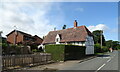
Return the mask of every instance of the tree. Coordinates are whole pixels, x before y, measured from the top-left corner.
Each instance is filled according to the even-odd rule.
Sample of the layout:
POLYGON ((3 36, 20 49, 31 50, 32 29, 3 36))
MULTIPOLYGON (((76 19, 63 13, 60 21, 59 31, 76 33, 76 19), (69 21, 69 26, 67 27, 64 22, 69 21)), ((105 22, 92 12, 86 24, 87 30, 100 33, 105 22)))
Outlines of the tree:
POLYGON ((111 40, 109 40, 105 42, 107 47, 110 48, 112 47, 112 42, 114 41, 111 40))
POLYGON ((66 25, 65 26, 64 24, 63 29, 66 29, 66 25))
POLYGON ((106 40, 106 46, 109 48, 113 48, 114 50, 118 49, 119 45, 119 41, 108 40, 107 42, 106 40))
POLYGON ((102 45, 105 46, 105 39, 104 35, 103 35, 101 30, 96 30, 92 32, 94 37, 94 43, 97 44, 97 43, 101 44, 101 33, 102 35, 102 45))
POLYGON ((115 50, 117 50, 117 45, 118 47, 119 43, 118 41, 113 41, 112 44, 112 48, 115 50))

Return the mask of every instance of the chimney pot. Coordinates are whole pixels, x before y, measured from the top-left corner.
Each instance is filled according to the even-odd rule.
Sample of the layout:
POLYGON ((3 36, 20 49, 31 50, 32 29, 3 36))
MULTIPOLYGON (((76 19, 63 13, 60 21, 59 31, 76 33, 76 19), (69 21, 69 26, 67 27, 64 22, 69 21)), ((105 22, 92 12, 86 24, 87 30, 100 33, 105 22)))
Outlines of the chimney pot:
POLYGON ((75 20, 74 23, 74 27, 77 27, 77 20, 75 20))

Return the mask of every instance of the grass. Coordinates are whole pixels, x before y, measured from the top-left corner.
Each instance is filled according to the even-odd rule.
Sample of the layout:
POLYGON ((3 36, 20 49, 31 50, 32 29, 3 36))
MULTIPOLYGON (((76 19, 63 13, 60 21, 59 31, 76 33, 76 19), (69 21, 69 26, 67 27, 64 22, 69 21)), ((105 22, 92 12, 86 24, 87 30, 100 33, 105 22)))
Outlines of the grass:
POLYGON ((95 53, 95 55, 102 55, 107 53, 108 52, 105 52, 101 53, 95 53))

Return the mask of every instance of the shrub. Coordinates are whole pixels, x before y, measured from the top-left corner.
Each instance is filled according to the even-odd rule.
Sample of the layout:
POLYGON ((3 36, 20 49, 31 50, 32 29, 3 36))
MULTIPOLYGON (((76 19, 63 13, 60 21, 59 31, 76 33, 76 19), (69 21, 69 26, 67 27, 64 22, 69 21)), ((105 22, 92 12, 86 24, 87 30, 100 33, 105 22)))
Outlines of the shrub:
POLYGON ((37 49, 32 49, 32 52, 37 52, 37 49))
POLYGON ((64 61, 64 51, 65 45, 47 45, 45 46, 45 50, 47 53, 51 53, 52 55, 52 59, 55 61, 64 61))
POLYGON ((96 53, 100 53, 101 51, 101 45, 98 43, 94 45, 94 52, 96 53))
POLYGON ((108 47, 106 46, 102 46, 102 52, 106 52, 109 51, 108 47))
POLYGON ((51 53, 52 55, 52 59, 55 61, 63 61, 71 59, 79 59, 83 57, 84 55, 85 57, 85 47, 81 46, 71 45, 65 45, 59 44, 61 45, 47 45, 45 46, 45 50, 47 53, 51 53))

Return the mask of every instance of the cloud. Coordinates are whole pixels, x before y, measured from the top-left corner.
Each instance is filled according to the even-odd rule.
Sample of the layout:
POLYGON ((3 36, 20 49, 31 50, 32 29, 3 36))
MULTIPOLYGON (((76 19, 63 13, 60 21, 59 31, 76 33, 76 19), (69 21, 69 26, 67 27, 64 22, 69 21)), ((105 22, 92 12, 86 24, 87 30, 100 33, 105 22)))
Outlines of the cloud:
POLYGON ((108 27, 104 24, 99 24, 95 26, 93 25, 86 27, 92 32, 96 30, 104 30, 105 31, 109 29, 109 27, 108 27))
POLYGON ((76 11, 83 12, 84 10, 84 8, 76 8, 76 11))
POLYGON ((3 0, 3 2, 12 2, 10 1, 15 2, 119 2, 119 0, 3 0))
POLYGON ((48 2, 44 3, 41 2, 37 3, 38 2, 32 3, 27 2, 25 3, 18 2, 16 3, 8 2, 8 3, 6 2, 4 3, 2 3, 2 7, 0 7, 0 17, 1 15, 0 22, 0 31, 4 31, 3 32, 2 36, 5 36, 6 35, 14 29, 14 26, 16 26, 18 30, 34 35, 36 34, 40 36, 41 38, 44 34, 45 36, 51 29, 52 31, 55 26, 56 25, 51 24, 49 19, 47 19, 47 14, 51 9, 52 3, 46 3, 48 2))

